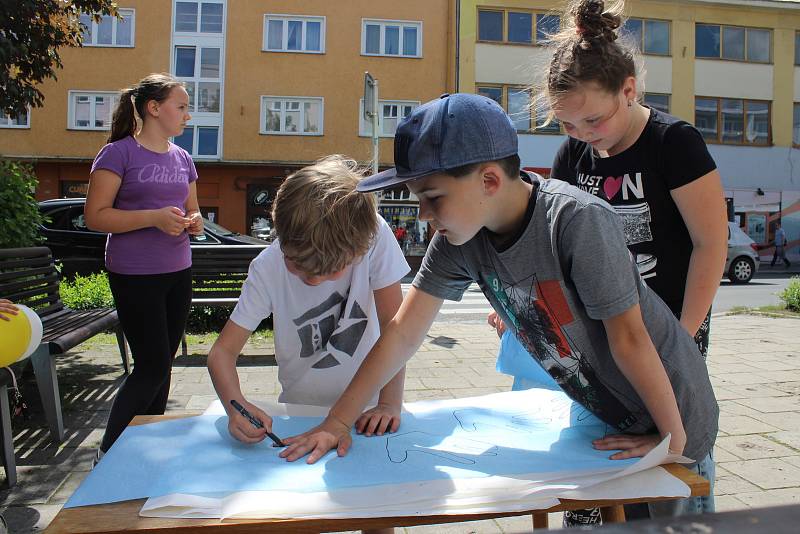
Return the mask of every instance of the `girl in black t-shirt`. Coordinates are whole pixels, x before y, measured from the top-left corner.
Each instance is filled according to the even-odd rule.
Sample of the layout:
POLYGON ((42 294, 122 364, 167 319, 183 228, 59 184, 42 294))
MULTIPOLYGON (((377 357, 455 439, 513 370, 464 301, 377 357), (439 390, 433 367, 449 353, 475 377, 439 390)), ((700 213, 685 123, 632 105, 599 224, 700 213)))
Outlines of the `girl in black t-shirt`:
MULTIPOLYGON (((628 246, 645 281, 666 303, 691 335, 695 336, 704 358, 707 352, 710 309, 723 272, 727 248, 727 218, 720 176, 699 132, 690 124, 640 104, 633 49, 618 41, 618 31, 623 21, 621 0, 607 10, 602 0, 572 0, 563 19, 566 27, 553 39, 553 54, 540 96, 550 109, 551 117, 560 121, 570 138, 561 146, 554 160, 551 177, 565 180, 609 202, 622 217, 628 246)), ((707 499, 692 510, 713 511, 713 499, 707 499)), ((591 523, 579 515, 572 524, 591 523)))

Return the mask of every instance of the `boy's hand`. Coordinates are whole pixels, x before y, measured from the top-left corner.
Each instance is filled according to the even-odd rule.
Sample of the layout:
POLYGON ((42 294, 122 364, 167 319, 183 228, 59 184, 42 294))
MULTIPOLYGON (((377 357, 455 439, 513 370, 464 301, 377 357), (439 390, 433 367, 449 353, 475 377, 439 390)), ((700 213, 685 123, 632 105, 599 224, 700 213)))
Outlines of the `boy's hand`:
MULTIPOLYGON (((644 456, 661 442, 662 438, 657 434, 637 435, 612 435, 599 439, 593 441, 594 448, 600 450, 622 450, 609 457, 613 460, 619 460, 644 456)), ((670 445, 670 453, 681 454, 683 446, 680 451, 676 451, 670 445)))
POLYGON ((502 336, 506 329, 504 322, 500 318, 496 311, 491 311, 487 317, 487 323, 496 330, 498 337, 502 337, 502 336))
POLYGON ((338 456, 345 456, 352 442, 350 428, 334 417, 329 415, 321 424, 305 433, 281 440, 289 446, 278 455, 288 461, 294 461, 309 453, 307 464, 313 464, 330 450, 336 447, 338 456))
POLYGON ((10 300, 4 299, 0 299, 0 320, 10 321, 10 319, 3 314, 13 315, 17 315, 19 310, 10 300))
POLYGON ((184 211, 177 207, 171 206, 155 210, 153 217, 153 226, 165 233, 172 236, 178 236, 185 230, 189 223, 189 219, 184 216, 184 211))
POLYGON ((194 235, 202 235, 204 227, 202 215, 198 210, 193 212, 189 212, 188 216, 188 220, 187 233, 194 235))
POLYGON ((381 436, 386 432, 393 433, 398 430, 400 423, 400 407, 391 405, 387 403, 378 403, 375 407, 364 412, 355 423, 355 428, 358 433, 368 436, 376 435, 381 436))
POLYGON ((266 436, 266 432, 272 430, 272 419, 268 414, 256 406, 242 399, 241 403, 252 416, 261 421, 264 427, 260 428, 256 428, 249 420, 233 408, 228 411, 229 418, 228 429, 232 437, 244 443, 253 444, 261 442, 266 436))

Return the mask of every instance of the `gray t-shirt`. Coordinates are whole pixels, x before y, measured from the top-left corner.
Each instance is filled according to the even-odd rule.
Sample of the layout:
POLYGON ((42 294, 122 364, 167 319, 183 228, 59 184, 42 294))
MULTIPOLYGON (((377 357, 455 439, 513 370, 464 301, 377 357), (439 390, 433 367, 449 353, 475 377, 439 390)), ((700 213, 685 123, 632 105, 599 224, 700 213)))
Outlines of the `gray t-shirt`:
POLYGON ((558 180, 544 180, 533 174, 531 179, 535 187, 529 221, 515 241, 498 251, 485 228, 463 246, 450 245, 440 234, 434 237, 413 284, 419 289, 439 298, 459 301, 470 283, 477 282, 493 307, 537 361, 559 384, 569 396, 602 420, 622 432, 636 434, 656 432, 656 427, 643 402, 614 362, 602 320, 616 316, 639 303, 645 324, 671 381, 687 437, 684 455, 699 461, 711 450, 718 430, 718 408, 703 359, 695 343, 661 299, 643 283, 627 249, 620 218, 605 201, 558 180))

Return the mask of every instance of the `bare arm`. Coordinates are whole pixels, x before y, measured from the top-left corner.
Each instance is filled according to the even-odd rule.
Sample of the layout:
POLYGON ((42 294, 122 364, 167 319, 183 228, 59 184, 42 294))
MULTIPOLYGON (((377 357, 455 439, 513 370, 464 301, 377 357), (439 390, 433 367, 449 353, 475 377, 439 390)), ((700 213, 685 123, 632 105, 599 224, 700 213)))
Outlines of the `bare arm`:
POLYGON ((331 410, 321 425, 302 435, 284 440, 291 445, 279 454, 288 460, 292 461, 310 453, 307 463, 313 463, 335 446, 339 455, 344 456, 351 442, 350 429, 377 388, 387 383, 413 355, 422 343, 442 304, 442 300, 412 287, 404 299, 396 316, 389 323, 359 369, 348 387, 331 410))
MULTIPOLYGON (((614 360, 622 373, 626 377, 642 400, 655 423, 662 438, 671 433, 670 451, 680 454, 686 445, 686 436, 672 386, 657 352, 643 322, 639 305, 637 304, 619 315, 603 321, 614 360)), ((630 443, 614 443, 608 447, 602 446, 597 448, 623 448, 623 452, 614 455, 611 459, 620 459, 641 456, 650 450, 658 441, 646 443, 636 440, 643 437, 622 437, 614 436, 597 442, 608 443, 615 438, 630 439, 630 443)))
POLYGON ((122 181, 120 176, 106 169, 98 169, 91 173, 84 213, 87 226, 96 231, 110 233, 122 233, 155 226, 162 231, 171 235, 179 235, 188 225, 189 220, 184 217, 183 209, 176 207, 168 207, 155 210, 121 210, 113 207, 116 196, 122 181))
POLYGON ((244 399, 240 386, 236 369, 236 362, 241 351, 252 332, 228 320, 222 331, 210 350, 207 361, 208 369, 215 389, 221 402, 229 417, 229 431, 234 438, 247 443, 255 443, 264 439, 267 431, 271 431, 272 421, 270 417, 261 410, 244 399), (237 400, 253 415, 264 423, 265 428, 257 429, 244 417, 235 410, 230 404, 231 399, 237 400))
POLYGON ((199 205, 197 197, 197 192, 196 181, 194 181, 189 184, 189 192, 185 208, 185 213, 190 222, 187 227, 188 232, 193 235, 199 235, 203 233, 203 220, 199 209, 199 205))
MULTIPOLYGON (((380 391, 378 405, 362 414, 355 423, 356 431, 369 436, 373 434, 382 435, 385 431, 396 432, 399 427, 404 387, 405 368, 402 368, 380 391)), ((403 298, 400 282, 399 281, 384 288, 374 291, 375 305, 382 333, 400 308, 403 298)))
POLYGON ((672 196, 680 212, 692 239, 693 247, 689 265, 680 322, 693 337, 695 335, 710 309, 722 276, 727 252, 727 220, 724 197, 719 172, 715 170, 686 185, 672 191, 672 196))

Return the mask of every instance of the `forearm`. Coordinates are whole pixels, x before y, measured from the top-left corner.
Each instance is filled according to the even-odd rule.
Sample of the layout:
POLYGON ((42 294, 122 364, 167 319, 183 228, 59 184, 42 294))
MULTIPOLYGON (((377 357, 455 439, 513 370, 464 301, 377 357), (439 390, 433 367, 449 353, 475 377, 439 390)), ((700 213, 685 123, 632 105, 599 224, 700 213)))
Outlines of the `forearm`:
POLYGON ((86 222, 88 227, 93 230, 106 233, 123 233, 150 227, 155 226, 154 221, 154 216, 155 210, 122 210, 111 207, 98 209, 94 214, 86 213, 86 222))
POLYGON ((694 337, 710 309, 717 291, 724 268, 726 249, 718 244, 710 244, 706 245, 695 245, 690 260, 680 321, 683 327, 694 337))
MULTIPOLYGON (((413 336, 399 327, 390 325, 369 353, 352 380, 350 384, 330 411, 330 416, 351 427, 358 418, 374 393, 378 388, 387 384, 393 376, 395 380, 400 376, 404 381, 404 372, 403 367, 422 343, 426 329, 422 331, 419 335, 413 336)), ((402 396, 402 390, 395 393, 402 396)))
POLYGON ((226 411, 230 409, 230 400, 235 399, 239 400, 243 398, 241 390, 235 363, 238 355, 230 354, 221 348, 213 347, 208 356, 207 366, 216 392, 226 411))
POLYGON ((631 384, 644 403, 661 436, 671 435, 670 449, 681 453, 686 441, 686 435, 671 384, 654 345, 645 331, 644 336, 639 335, 620 343, 612 343, 611 349, 615 361, 620 370, 631 384))
POLYGON ((401 406, 402 404, 404 390, 405 368, 404 366, 381 390, 379 396, 378 404, 385 404, 391 406, 401 406))

